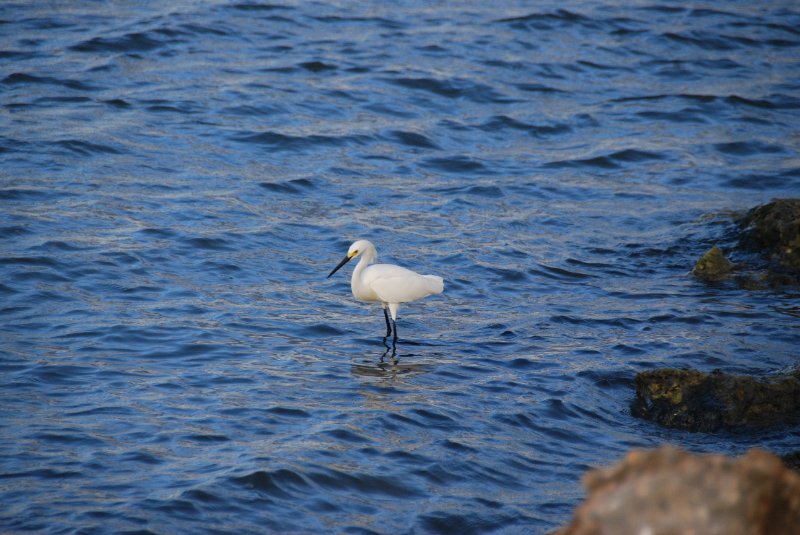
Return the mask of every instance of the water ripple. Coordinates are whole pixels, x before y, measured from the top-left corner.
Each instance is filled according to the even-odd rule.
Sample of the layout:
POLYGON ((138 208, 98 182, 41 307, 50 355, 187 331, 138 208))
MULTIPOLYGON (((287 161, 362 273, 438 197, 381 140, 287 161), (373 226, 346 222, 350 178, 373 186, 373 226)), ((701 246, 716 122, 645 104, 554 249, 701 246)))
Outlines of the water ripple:
POLYGON ((50 85, 56 85, 71 89, 85 91, 98 91, 100 88, 79 80, 69 79, 61 79, 49 76, 39 76, 19 72, 8 75, 0 81, 2 84, 11 86, 22 85, 35 85, 39 84, 50 85))
POLYGON ((136 32, 117 37, 95 37, 70 47, 70 50, 86 53, 121 52, 128 54, 139 52, 145 52, 162 47, 165 43, 149 35, 149 33, 136 32))

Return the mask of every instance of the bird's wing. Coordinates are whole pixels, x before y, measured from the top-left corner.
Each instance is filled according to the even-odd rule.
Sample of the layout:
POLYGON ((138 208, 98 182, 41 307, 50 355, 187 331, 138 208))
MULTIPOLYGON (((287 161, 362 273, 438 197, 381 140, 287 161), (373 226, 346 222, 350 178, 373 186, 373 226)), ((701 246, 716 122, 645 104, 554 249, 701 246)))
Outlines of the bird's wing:
POLYGON ((416 300, 435 293, 440 293, 442 289, 442 278, 426 275, 421 275, 412 271, 398 266, 383 264, 378 264, 369 266, 365 272, 365 283, 374 291, 381 301, 388 303, 401 303, 416 300))

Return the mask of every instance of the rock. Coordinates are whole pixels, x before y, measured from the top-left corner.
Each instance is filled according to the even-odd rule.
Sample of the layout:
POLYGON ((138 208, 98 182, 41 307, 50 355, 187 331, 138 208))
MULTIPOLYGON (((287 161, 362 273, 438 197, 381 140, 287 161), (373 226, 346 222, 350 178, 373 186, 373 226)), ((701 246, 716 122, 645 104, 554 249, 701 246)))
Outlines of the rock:
POLYGON ((730 241, 728 251, 737 261, 732 264, 719 247, 712 247, 697 262, 692 271, 693 275, 706 282, 714 283, 729 279, 741 288, 749 290, 777 289, 800 286, 800 199, 777 199, 749 210, 744 216, 735 217, 740 229, 727 237, 719 237, 724 241, 730 241))
POLYGON ((691 370, 660 369, 638 373, 635 379, 636 397, 631 406, 631 411, 634 416, 655 421, 663 426, 694 431, 712 432, 725 428, 730 429, 787 424, 800 420, 800 372, 764 379, 726 374, 717 370, 709 374, 691 370))
POLYGON ((701 257, 696 264, 692 272, 695 276, 706 281, 717 281, 721 280, 731 273, 733 269, 733 264, 727 259, 722 251, 719 247, 714 246, 701 257))
POLYGON ((739 243, 741 247, 748 249, 763 250, 772 258, 777 260, 784 266, 796 273, 800 273, 800 199, 780 199, 751 209, 739 223, 745 229, 739 243))
POLYGON ((589 471, 583 479, 589 496, 576 510, 570 524, 555 535, 789 535, 800 533, 800 475, 789 469, 774 455, 754 449, 741 458, 731 458, 721 455, 695 455, 669 446, 656 450, 631 452, 618 464, 609 468, 589 471))

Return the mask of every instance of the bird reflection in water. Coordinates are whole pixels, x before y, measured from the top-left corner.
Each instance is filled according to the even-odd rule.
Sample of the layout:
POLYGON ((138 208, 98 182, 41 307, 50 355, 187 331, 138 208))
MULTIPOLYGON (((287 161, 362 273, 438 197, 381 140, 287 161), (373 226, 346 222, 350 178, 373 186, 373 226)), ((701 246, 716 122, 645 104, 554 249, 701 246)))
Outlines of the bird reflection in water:
POLYGON ((380 362, 384 362, 384 360, 391 350, 391 355, 388 357, 396 363, 397 361, 396 356, 397 352, 396 343, 396 339, 393 339, 391 347, 389 345, 387 341, 388 336, 383 338, 383 345, 387 348, 383 353, 380 358, 380 362))
MULTIPOLYGON (((374 359, 365 359, 362 364, 353 364, 351 370, 353 374, 362 377, 368 377, 386 379, 394 379, 400 376, 404 376, 408 378, 429 371, 430 365, 416 362, 408 363, 402 363, 397 353, 397 348, 395 344, 389 345, 384 339, 384 345, 385 349, 380 355, 376 362, 374 359)), ((413 357, 413 354, 407 354, 403 357, 413 357)))

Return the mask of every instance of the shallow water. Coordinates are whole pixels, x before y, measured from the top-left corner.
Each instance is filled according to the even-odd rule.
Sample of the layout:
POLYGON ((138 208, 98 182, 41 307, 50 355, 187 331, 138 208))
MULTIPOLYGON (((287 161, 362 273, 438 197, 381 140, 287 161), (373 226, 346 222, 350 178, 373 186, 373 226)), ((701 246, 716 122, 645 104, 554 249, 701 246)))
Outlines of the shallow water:
POLYGON ((798 448, 799 429, 710 435, 665 430, 630 416, 634 373, 661 365, 764 375, 797 366, 800 329, 798 291, 743 291, 730 284, 707 286, 687 275, 694 261, 712 244, 733 244, 732 215, 769 199, 800 194, 800 29, 800 9, 787 2, 657 2, 481 5, 221 2, 39 3, 19 1, 0 6, 0 106, 4 125, 0 138, 0 369, 0 527, 5 531, 75 532, 146 530, 153 532, 542 533, 563 523, 583 494, 579 478, 587 468, 615 461, 628 449, 671 442, 696 451, 739 453, 756 444, 779 453, 798 448), (381 309, 354 302, 348 286, 349 266, 329 280, 324 278, 356 238, 373 240, 382 259, 446 278, 444 294, 401 308, 396 356, 385 350, 381 309))

